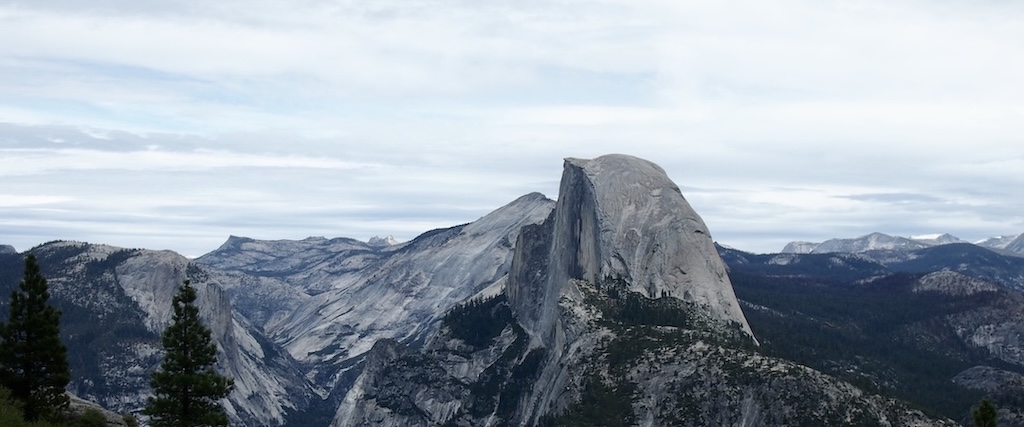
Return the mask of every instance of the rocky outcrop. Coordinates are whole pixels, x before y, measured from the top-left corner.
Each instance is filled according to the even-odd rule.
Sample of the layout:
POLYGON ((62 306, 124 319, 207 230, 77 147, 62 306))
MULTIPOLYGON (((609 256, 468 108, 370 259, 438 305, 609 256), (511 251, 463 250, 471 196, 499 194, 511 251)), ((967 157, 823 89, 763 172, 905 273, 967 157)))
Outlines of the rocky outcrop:
POLYGON ((79 398, 79 397, 69 393, 69 404, 66 411, 67 415, 72 418, 76 418, 87 417, 89 412, 99 414, 104 419, 107 427, 130 427, 125 415, 120 414, 110 411, 95 403, 79 398))
POLYGON ((512 267, 508 289, 511 304, 524 328, 545 342, 553 338, 555 323, 555 305, 559 295, 572 278, 594 283, 616 281, 628 284, 628 289, 650 298, 672 297, 697 304, 714 317, 726 323, 733 322, 752 335, 733 292, 723 263, 718 255, 709 231, 698 214, 692 209, 679 190, 660 167, 648 161, 625 155, 607 155, 592 160, 566 159, 560 187, 560 195, 552 216, 541 226, 524 229, 517 242, 516 262, 512 267))
POLYGON ((996 292, 1001 289, 990 282, 974 278, 952 271, 941 271, 928 274, 921 278, 913 288, 913 292, 937 292, 952 296, 956 296, 960 297, 972 295, 983 292, 996 292))
POLYGON ((1024 375, 988 366, 975 366, 961 372, 952 379, 953 382, 968 388, 986 391, 987 392, 995 392, 1000 390, 1009 388, 1024 389, 1024 375))
POLYGON ((808 254, 813 253, 814 249, 820 244, 818 243, 809 242, 801 241, 796 241, 785 244, 787 245, 782 249, 781 254, 808 254))
POLYGON ((975 366, 960 373, 953 378, 953 382, 964 387, 983 391, 987 394, 989 399, 995 399, 998 410, 998 426, 1017 427, 1024 426, 1024 410, 1015 402, 1019 402, 1019 397, 1024 391, 1024 375, 1017 373, 987 366, 975 366))
POLYGON ((593 349, 595 335, 581 320, 558 305, 565 301, 579 301, 583 298, 573 281, 608 286, 624 285, 622 291, 634 293, 648 299, 673 298, 690 304, 692 309, 720 324, 738 328, 753 341, 752 334, 736 299, 723 263, 705 224, 661 168, 648 161, 625 155, 607 155, 592 160, 566 159, 557 203, 551 215, 543 224, 524 228, 517 239, 516 252, 506 290, 510 304, 520 324, 533 337, 535 346, 546 349, 546 359, 532 393, 525 401, 522 421, 531 423, 552 409, 566 406, 573 396, 563 392, 571 379, 568 367, 580 362, 579 357, 593 349))

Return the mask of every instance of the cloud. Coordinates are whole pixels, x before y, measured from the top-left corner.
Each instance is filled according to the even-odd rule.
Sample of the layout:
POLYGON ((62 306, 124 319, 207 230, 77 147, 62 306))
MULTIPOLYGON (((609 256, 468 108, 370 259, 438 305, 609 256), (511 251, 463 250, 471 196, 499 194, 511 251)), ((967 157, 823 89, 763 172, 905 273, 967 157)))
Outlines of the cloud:
POLYGON ((921 203, 947 203, 948 201, 938 197, 923 194, 901 193, 873 193, 869 194, 856 194, 841 196, 839 197, 859 201, 863 201, 883 203, 887 204, 892 203, 902 204, 921 203))
POLYGON ((1020 135, 1024 134, 1024 51, 1024 6, 1011 2, 916 1, 814 2, 581 1, 467 2, 444 0, 355 2, 301 1, 150 2, 43 0, 0 6, 0 39, 19 41, 0 45, 0 208, 0 240, 11 239, 20 249, 46 239, 78 237, 145 247, 149 242, 199 255, 232 233, 267 238, 328 234, 356 237, 393 233, 409 239, 422 230, 470 221, 528 191, 556 197, 562 157, 592 157, 615 151, 637 155, 663 165, 721 241, 751 251, 778 250, 788 239, 819 240, 883 231, 895 234, 950 232, 969 239, 1024 231, 1020 135))
POLYGON ((371 164, 360 164, 333 159, 292 156, 275 156, 239 153, 221 150, 200 150, 192 152, 182 152, 166 151, 155 148, 150 150, 123 152, 114 152, 80 149, 42 149, 0 150, 0 156, 11 163, 0 174, 9 177, 39 174, 55 171, 94 170, 143 171, 177 171, 184 172, 216 168, 313 169, 359 169, 376 167, 371 164))

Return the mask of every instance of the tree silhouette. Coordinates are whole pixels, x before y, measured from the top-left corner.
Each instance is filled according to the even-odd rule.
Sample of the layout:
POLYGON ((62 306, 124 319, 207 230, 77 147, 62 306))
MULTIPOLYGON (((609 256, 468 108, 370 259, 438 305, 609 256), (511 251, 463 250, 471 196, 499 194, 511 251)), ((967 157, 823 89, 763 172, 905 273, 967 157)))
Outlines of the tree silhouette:
POLYGON ((25 418, 30 421, 56 416, 69 403, 65 388, 70 380, 70 373, 67 357, 67 350, 59 336, 60 311, 49 304, 49 295, 47 283, 33 254, 29 254, 25 259, 24 277, 18 288, 11 293, 9 322, 0 326, 0 385, 10 390, 11 397, 21 403, 25 418))
POLYGON ((996 409, 989 400, 984 399, 973 413, 974 422, 977 427, 997 427, 997 413, 996 409))
POLYGON ((213 367, 216 362, 216 346, 212 340, 210 330, 200 321, 198 308, 195 304, 196 292, 187 279, 173 300, 174 312, 171 325, 163 332, 162 343, 166 354, 160 369, 153 373, 150 384, 156 396, 149 399, 143 413, 151 417, 150 423, 155 427, 225 426, 228 422, 225 411, 218 401, 228 395, 233 388, 233 381, 215 372, 213 367))

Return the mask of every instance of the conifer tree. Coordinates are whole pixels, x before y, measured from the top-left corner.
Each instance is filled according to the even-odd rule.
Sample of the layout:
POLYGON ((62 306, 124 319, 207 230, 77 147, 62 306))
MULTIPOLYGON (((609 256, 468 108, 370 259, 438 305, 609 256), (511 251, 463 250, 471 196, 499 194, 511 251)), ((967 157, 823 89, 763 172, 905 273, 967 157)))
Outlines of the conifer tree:
POLYGON ((988 399, 983 399, 978 408, 973 413, 974 422, 977 427, 997 427, 997 411, 993 404, 988 399))
POLYGON ((173 313, 172 324, 163 332, 162 343, 166 354, 160 369, 152 374, 150 384, 156 396, 149 399, 143 413, 151 417, 150 424, 157 427, 225 426, 228 422, 226 413, 218 401, 227 396, 233 387, 233 381, 215 372, 213 367, 216 361, 216 346, 212 340, 210 330, 200 321, 198 308, 195 304, 196 292, 187 279, 173 300, 173 313))
POLYGON ((26 257, 24 276, 17 289, 11 292, 9 322, 0 326, 0 385, 10 390, 11 397, 21 403, 25 418, 30 421, 54 417, 69 404, 65 389, 70 380, 70 371, 67 359, 67 351, 59 336, 60 311, 49 304, 49 294, 46 279, 41 273, 35 256, 30 254, 26 257))

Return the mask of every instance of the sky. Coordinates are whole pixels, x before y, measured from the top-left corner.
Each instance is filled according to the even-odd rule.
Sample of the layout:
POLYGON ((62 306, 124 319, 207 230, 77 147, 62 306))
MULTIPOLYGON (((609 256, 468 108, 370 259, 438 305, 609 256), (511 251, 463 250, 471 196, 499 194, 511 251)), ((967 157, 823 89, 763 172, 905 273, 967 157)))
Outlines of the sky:
POLYGON ((879 232, 903 236, 947 232, 967 240, 1024 232, 1024 2, 995 0, 731 1, 467 0, 275 1, 0 0, 0 242, 22 250, 56 239, 175 251, 193 257, 214 250, 231 235, 265 239, 392 236, 404 241, 428 230, 472 221, 528 192, 540 192, 555 199, 564 158, 625 152, 663 166, 721 244, 754 252, 778 252, 788 241, 815 241, 879 232))

